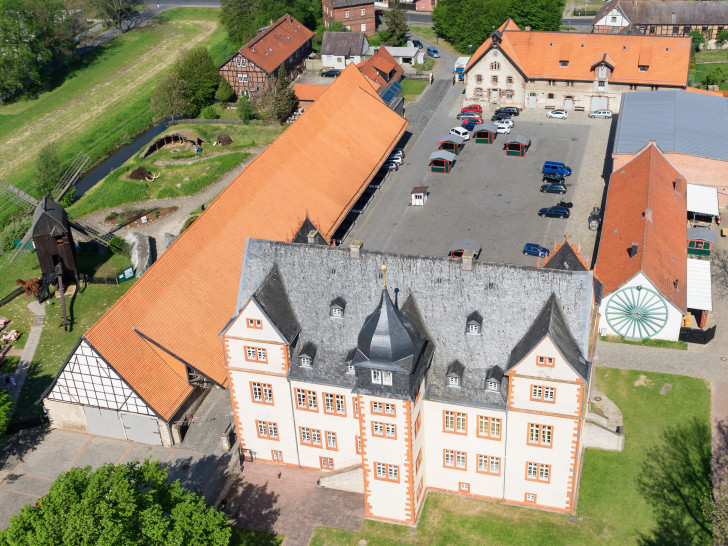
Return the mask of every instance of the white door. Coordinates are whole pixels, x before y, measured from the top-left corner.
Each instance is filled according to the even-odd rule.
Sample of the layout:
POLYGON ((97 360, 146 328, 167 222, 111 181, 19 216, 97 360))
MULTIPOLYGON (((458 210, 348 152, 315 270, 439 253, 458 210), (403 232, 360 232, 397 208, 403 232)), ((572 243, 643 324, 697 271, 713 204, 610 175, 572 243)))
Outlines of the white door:
POLYGON ((366 32, 366 25, 367 24, 363 23, 361 25, 361 32, 366 32))
POLYGON ((567 110, 573 110, 573 98, 572 98, 568 97, 570 98, 565 98, 564 105, 564 109, 567 110))
POLYGON ((602 96, 593 96, 591 99, 590 110, 594 111, 608 108, 608 97, 602 96))
POLYGON ((536 108, 536 93, 530 93, 529 97, 528 108, 536 108))
POLYGON ((121 415, 126 435, 128 440, 155 445, 162 445, 161 436, 156 418, 137 414, 123 413, 121 415))
POLYGON ((85 406, 82 407, 85 415, 88 432, 91 434, 120 439, 125 439, 125 437, 119 415, 116 411, 85 406))
POLYGON ((498 102, 499 96, 500 95, 499 90, 495 89, 493 90, 491 90, 491 102, 498 102))

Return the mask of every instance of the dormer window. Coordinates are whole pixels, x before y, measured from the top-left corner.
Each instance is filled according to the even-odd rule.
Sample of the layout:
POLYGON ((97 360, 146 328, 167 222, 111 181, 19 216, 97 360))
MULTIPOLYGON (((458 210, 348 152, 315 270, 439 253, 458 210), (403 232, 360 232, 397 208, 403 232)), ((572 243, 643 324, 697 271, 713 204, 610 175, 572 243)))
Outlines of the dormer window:
POLYGON ((486 390, 493 391, 498 391, 499 389, 499 385, 497 381, 491 379, 486 381, 486 390))
POLYGON ((312 359, 308 356, 301 356, 300 359, 300 366, 303 368, 311 368, 312 359))
POLYGON ((649 68, 649 66, 647 65, 639 65, 639 72, 648 72, 649 68))
POLYGON ((381 384, 382 382, 382 372, 379 370, 371 370, 372 384, 381 384))
POLYGON ((352 364, 348 364, 346 373, 350 375, 354 375, 355 373, 355 366, 352 364))
POLYGON ((383 385, 387 386, 391 386, 392 384, 392 372, 383 372, 382 375, 382 381, 383 385))
POLYGON ((466 333, 470 335, 480 335, 482 328, 482 316, 478 312, 474 312, 467 316, 466 323, 466 333))
POLYGON ((333 318, 343 318, 346 305, 346 301, 339 297, 335 299, 330 302, 330 316, 333 318))
POLYGON ((299 354, 299 363, 301 368, 311 368, 314 357, 316 353, 316 347, 311 343, 307 343, 303 348, 299 354))
POLYGON ((567 60, 561 60, 560 62, 560 66, 563 67, 568 67, 569 65, 569 61, 567 60))
POLYGON ((451 376, 453 377, 448 377, 448 386, 457 387, 461 386, 460 385, 460 377, 456 376, 451 376))
POLYGON ((487 370, 485 384, 485 390, 489 391, 493 391, 497 392, 500 391, 502 381, 504 376, 503 371, 499 366, 494 366, 487 370))
POLYGON ((464 370, 464 365, 456 360, 448 366, 446 374, 447 383, 448 387, 461 387, 462 383, 463 376, 464 370))

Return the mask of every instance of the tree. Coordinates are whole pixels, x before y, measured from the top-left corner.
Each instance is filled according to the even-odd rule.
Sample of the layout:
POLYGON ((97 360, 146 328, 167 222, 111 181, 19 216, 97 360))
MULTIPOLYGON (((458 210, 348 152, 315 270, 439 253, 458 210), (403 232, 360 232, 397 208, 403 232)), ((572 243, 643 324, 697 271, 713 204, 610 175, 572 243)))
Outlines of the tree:
POLYGON ((334 20, 330 22, 329 27, 325 30, 332 32, 346 32, 350 30, 344 26, 343 22, 342 22, 338 20, 334 20))
POLYGON ((11 411, 13 406, 13 403, 11 398, 7 391, 0 390, 0 439, 3 437, 7 429, 7 425, 9 424, 11 411))
POLYGON ((400 0, 391 0, 389 4, 390 8, 385 17, 385 22, 388 32, 388 44, 394 46, 402 46, 406 44, 406 36, 408 31, 407 20, 400 4, 400 0))
POLYGON ((111 20, 116 28, 121 32, 123 32, 122 24, 124 18, 132 12, 132 6, 133 0, 91 0, 92 4, 97 8, 106 19, 111 20))
POLYGON ((716 39, 717 43, 722 45, 723 44, 728 41, 728 30, 719 30, 716 35, 716 39))
POLYGON ((649 537, 642 537, 642 544, 713 544, 713 530, 711 522, 706 517, 705 504, 711 504, 713 491, 712 472, 711 430, 708 424, 696 419, 688 423, 668 429, 664 434, 660 443, 648 449, 637 480, 637 489, 654 510, 658 526, 649 537))
POLYGON ((726 78, 726 72, 721 66, 717 66, 712 69, 705 75, 703 83, 707 86, 708 85, 720 85, 726 78))
POLYGON ((173 68, 179 79, 185 82, 185 86, 189 97, 191 114, 196 115, 213 100, 219 81, 219 74, 213 59, 205 47, 198 46, 181 53, 173 68))
POLYGON ((259 90, 254 96, 252 104, 254 116, 259 119, 268 120, 274 117, 274 104, 275 92, 277 85, 266 85, 259 90))
POLYGON ((694 29, 687 34, 692 38, 692 43, 693 47, 696 52, 700 50, 701 45, 706 43, 705 37, 701 31, 697 29, 694 29))
POLYGON ((564 0, 520 0, 516 1, 512 1, 509 8, 508 14, 521 29, 530 26, 532 30, 539 31, 559 31, 561 24, 561 20, 565 4, 564 0))
POLYGON ((247 94, 242 94, 238 99, 236 111, 239 119, 247 125, 253 116, 253 108, 247 94))
POLYGON ((191 113, 191 103, 189 93, 185 82, 184 82, 175 71, 167 73, 158 84, 152 93, 150 99, 150 108, 157 119, 176 118, 191 113))
POLYGON ((61 474, 44 497, 39 500, 36 506, 27 505, 11 518, 9 528, 0 535, 0 544, 14 545, 29 544, 170 544, 178 545, 195 544, 228 545, 231 532, 224 514, 205 504, 202 498, 182 488, 178 480, 167 484, 167 469, 161 467, 159 462, 147 459, 143 463, 135 462, 121 465, 107 464, 94 471, 89 467, 72 469, 61 474))
POLYGON ((279 69, 275 92, 273 100, 273 114, 275 118, 282 121, 290 115, 299 102, 290 83, 285 70, 282 65, 279 69))
POLYGON ((60 180, 64 172, 64 168, 61 155, 57 145, 52 142, 41 149, 36 159, 36 168, 38 172, 36 184, 36 190, 40 196, 52 197, 52 192, 60 180))
POLYGON ((467 54, 470 50, 469 44, 476 48, 486 40, 491 33, 501 25, 507 19, 511 0, 439 0, 433 12, 432 17, 438 35, 446 38, 459 51, 467 54))
POLYGON ((219 85, 215 94, 215 99, 221 102, 228 102, 235 96, 235 92, 225 77, 220 76, 220 81, 219 85))
POLYGON ((242 46, 255 36, 256 26, 256 15, 258 4, 258 0, 221 0, 220 23, 226 30, 230 39, 236 47, 242 46))

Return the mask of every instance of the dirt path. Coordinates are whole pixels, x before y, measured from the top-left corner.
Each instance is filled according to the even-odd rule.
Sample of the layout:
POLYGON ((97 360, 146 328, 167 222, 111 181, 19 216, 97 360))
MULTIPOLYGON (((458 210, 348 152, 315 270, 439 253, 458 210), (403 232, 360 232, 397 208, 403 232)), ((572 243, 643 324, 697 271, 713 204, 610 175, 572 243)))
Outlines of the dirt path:
POLYGON ((241 149, 236 149, 222 152, 206 154, 206 155, 198 157, 186 159, 170 160, 166 160, 154 161, 153 164, 158 166, 171 165, 186 165, 193 164, 199 162, 204 161, 211 158, 230 154, 237 153, 247 152, 249 150, 241 149))
POLYGON ((118 102, 133 94, 156 74, 164 70, 173 63, 176 57, 176 52, 183 43, 186 48, 191 48, 206 39, 218 26, 212 21, 186 21, 181 24, 195 24, 202 28, 193 38, 183 40, 181 36, 166 37, 160 44, 124 66, 111 77, 107 78, 84 93, 75 97, 42 116, 30 122, 17 131, 3 138, 3 144, 0 148, 0 177, 9 173, 25 163, 34 159, 38 151, 44 146, 61 138, 71 138, 85 131, 88 123, 107 111, 112 111, 118 102))

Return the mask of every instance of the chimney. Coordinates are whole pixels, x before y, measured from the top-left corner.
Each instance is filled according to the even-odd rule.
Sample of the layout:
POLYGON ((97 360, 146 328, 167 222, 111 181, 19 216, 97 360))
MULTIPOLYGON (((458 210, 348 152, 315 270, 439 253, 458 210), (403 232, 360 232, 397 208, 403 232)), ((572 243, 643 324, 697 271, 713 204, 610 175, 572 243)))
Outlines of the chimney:
POLYGON ((674 185, 674 189, 678 194, 681 193, 682 189, 682 178, 678 176, 675 180, 673 184, 674 185))
POLYGON ((360 240, 353 240, 350 246, 350 252, 351 258, 358 259, 360 258, 360 252, 363 246, 363 242, 360 240))
POLYGON ((671 21, 673 25, 676 24, 676 13, 674 12, 672 12, 671 21))
POLYGON ((638 244, 637 242, 633 242, 630 251, 630 258, 634 258, 637 255, 638 251, 638 244))
POLYGON ((316 237, 318 233, 317 229, 313 229, 308 232, 307 237, 308 244, 315 244, 316 242, 316 237))
POLYGON ((651 222, 652 222, 652 209, 650 208, 646 208, 644 214, 645 219, 651 222))
POLYGON ((271 18, 270 21, 270 26, 272 26, 274 22, 271 18))
POLYGON ((473 250, 464 250, 462 257, 462 271, 472 271, 473 268, 474 252, 473 250))
POLYGON ((530 32, 531 31, 531 27, 530 26, 526 26, 524 30, 527 32, 530 32))

